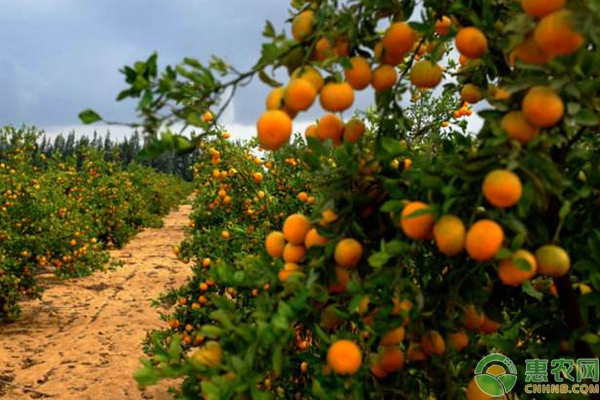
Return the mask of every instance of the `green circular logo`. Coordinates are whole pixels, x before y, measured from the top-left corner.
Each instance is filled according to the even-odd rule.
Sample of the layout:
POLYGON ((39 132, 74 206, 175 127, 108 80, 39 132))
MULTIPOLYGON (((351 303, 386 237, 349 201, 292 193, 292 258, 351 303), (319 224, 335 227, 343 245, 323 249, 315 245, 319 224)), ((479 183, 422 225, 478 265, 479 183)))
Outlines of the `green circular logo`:
POLYGON ((498 397, 503 396, 511 391, 515 386, 517 379, 517 371, 513 362, 507 357, 501 354, 493 353, 483 358, 477 365, 475 371, 475 380, 479 388, 485 393, 493 397, 498 397))

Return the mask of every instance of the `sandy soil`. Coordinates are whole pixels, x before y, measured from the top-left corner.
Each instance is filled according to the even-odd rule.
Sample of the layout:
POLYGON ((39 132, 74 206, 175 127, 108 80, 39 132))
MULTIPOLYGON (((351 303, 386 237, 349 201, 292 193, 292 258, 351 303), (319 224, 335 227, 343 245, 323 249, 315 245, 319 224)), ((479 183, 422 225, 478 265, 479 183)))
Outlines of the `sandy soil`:
POLYGON ((178 261, 172 252, 172 247, 182 241, 190 210, 190 205, 184 205, 166 217, 164 227, 160 229, 147 229, 136 236, 124 249, 112 252, 112 256, 123 261, 124 265, 111 272, 99 272, 87 277, 58 282, 49 280, 42 300, 29 301, 22 303, 23 315, 17 322, 0 326, 0 399, 20 399, 41 398, 85 400, 142 399, 170 399, 166 385, 149 388, 141 393, 131 375, 140 366, 139 358, 143 356, 141 343, 148 330, 165 324, 157 319, 160 309, 151 308, 151 301, 169 288, 182 285, 189 273, 189 268, 178 261))

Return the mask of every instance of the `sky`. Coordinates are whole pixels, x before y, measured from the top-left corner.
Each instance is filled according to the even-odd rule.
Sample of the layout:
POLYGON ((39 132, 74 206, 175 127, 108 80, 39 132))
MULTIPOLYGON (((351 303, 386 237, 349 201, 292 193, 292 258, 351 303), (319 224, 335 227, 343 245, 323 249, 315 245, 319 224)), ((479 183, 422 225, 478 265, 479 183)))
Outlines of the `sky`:
MULTIPOLYGON (((159 67, 177 63, 187 56, 206 61, 215 53, 240 70, 249 69, 257 60, 263 38, 261 34, 266 19, 272 21, 279 31, 284 27, 283 23, 289 16, 289 1, 282 0, 0 0, 0 40, 2 52, 0 59, 0 126, 9 125, 33 124, 51 134, 75 130, 80 133, 105 132, 106 127, 101 125, 81 126, 77 116, 83 109, 92 108, 109 120, 135 122, 135 105, 132 101, 115 102, 116 95, 126 87, 119 68, 147 58, 155 50, 159 55, 159 67)), ((239 91, 223 121, 235 137, 247 137, 253 134, 255 121, 264 109, 264 99, 270 89, 258 81, 239 91)), ((313 112, 299 119, 296 128, 300 131, 317 115, 313 112)), ((372 93, 358 95, 357 102, 360 106, 368 104, 372 93)), ((126 128, 110 127, 111 132, 118 136, 127 132, 126 128)))

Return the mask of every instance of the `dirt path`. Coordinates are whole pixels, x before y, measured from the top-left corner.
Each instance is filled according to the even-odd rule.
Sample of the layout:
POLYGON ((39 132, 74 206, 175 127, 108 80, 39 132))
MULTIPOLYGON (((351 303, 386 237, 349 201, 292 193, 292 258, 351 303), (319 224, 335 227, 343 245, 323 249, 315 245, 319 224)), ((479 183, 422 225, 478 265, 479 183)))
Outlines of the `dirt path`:
POLYGON ((165 386, 149 388, 144 392, 139 391, 132 376, 134 370, 140 366, 139 359, 143 354, 140 345, 148 330, 163 324, 157 317, 158 310, 151 307, 151 301, 170 286, 175 287, 183 283, 190 269, 178 261, 172 252, 172 247, 182 240, 190 211, 190 205, 184 205, 166 217, 164 227, 160 229, 147 229, 136 236, 124 249, 111 252, 114 257, 126 263, 114 271, 52 284, 46 290, 41 301, 30 301, 22 303, 23 315, 16 323, 0 326, 0 399, 15 399, 45 398, 44 394, 52 395, 51 399, 96 400, 139 399, 169 399, 165 386))

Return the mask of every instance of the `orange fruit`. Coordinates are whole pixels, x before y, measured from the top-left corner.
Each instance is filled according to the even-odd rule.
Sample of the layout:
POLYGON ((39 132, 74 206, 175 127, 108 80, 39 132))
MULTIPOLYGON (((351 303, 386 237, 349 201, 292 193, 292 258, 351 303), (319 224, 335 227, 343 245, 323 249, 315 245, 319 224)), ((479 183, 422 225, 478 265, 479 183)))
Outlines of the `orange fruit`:
POLYGON ((327 354, 327 363, 335 373, 342 375, 351 375, 357 372, 360 368, 362 364, 362 354, 360 348, 353 341, 342 339, 333 343, 329 348, 327 354))
POLYGON ((434 215, 431 213, 427 213, 417 216, 411 216, 413 213, 430 209, 428 205, 424 203, 416 201, 408 204, 402 209, 400 225, 402 230, 409 238, 417 240, 424 239, 429 236, 434 225, 434 215))
POLYGON ((566 0, 521 0, 521 6, 524 12, 534 17, 542 17, 546 15, 559 10, 563 8, 566 4, 566 0))
POLYGON ((486 36, 478 29, 474 27, 467 27, 459 30, 456 36, 455 41, 456 48, 461 54, 470 59, 477 59, 483 56, 488 50, 488 42, 486 36))
POLYGON ((364 124, 361 120, 356 119, 352 119, 347 122, 344 128, 343 136, 344 142, 354 143, 360 139, 364 135, 366 128, 364 124))
POLYGON ((501 328, 501 324, 489 318, 488 316, 484 315, 484 321, 482 325, 481 326, 481 331, 485 334, 490 334, 494 332, 495 332, 501 328))
POLYGON ((284 263, 284 268, 279 271, 278 276, 278 277, 281 282, 284 282, 292 275, 300 273, 302 269, 299 264, 293 263, 284 263))
POLYGON ((511 111, 504 115, 501 121, 501 126, 506 132, 509 140, 516 140, 524 145, 534 139, 539 135, 539 128, 529 123, 521 111, 511 111))
POLYGON ((354 91, 349 83, 345 82, 338 83, 331 82, 324 86, 320 94, 320 104, 324 110, 332 112, 338 112, 343 111, 351 107, 354 102, 354 91))
POLYGON ((283 234, 286 240, 290 243, 296 245, 301 245, 305 242, 305 237, 312 228, 311 224, 307 217, 301 214, 297 213, 289 216, 286 219, 283 226, 283 234))
POLYGON ((391 346, 400 344, 404 340, 405 336, 405 329, 402 327, 398 327, 400 328, 393 329, 385 333, 382 337, 379 343, 379 346, 391 346))
POLYGON ((338 216, 333 210, 329 209, 325 209, 321 214, 322 217, 319 223, 322 226, 326 226, 330 224, 338 219, 338 216))
POLYGON ((533 86, 527 93, 523 99, 522 104, 522 112, 526 119, 533 125, 539 127, 550 127, 556 125, 562 118, 564 114, 564 103, 560 96, 551 88, 542 86, 533 86))
POLYGON ((310 66, 301 66, 294 71, 291 76, 292 79, 305 79, 312 83, 316 91, 320 92, 324 85, 324 80, 321 75, 319 71, 314 68, 310 66))
POLYGON ((283 100, 285 93, 285 87, 276 87, 271 90, 266 99, 266 110, 275 110, 280 109, 283 105, 283 100))
POLYGON ((474 104, 480 101, 483 97, 480 89, 476 86, 472 84, 468 83, 463 86, 461 90, 461 100, 469 103, 474 104))
POLYGON ((400 348, 396 346, 389 346, 384 348, 378 358, 378 363, 381 368, 386 371, 390 373, 398 371, 404 367, 405 363, 405 359, 404 354, 400 348))
POLYGON ((497 397, 493 397, 487 394, 480 389, 475 379, 472 379, 469 383, 467 387, 466 396, 467 400, 493 400, 497 397))
POLYGON ((284 251, 285 243, 285 239, 283 233, 277 231, 273 231, 267 235, 265 242, 265 247, 267 252, 271 257, 276 258, 282 257, 284 251))
POLYGON ((367 59, 358 56, 350 59, 351 68, 346 68, 344 71, 346 80, 354 90, 362 90, 366 88, 371 82, 372 74, 371 67, 367 59))
POLYGON ((276 150, 280 148, 288 142, 291 136, 292 130, 292 122, 290 117, 285 112, 278 110, 270 110, 262 114, 257 123, 258 140, 262 148, 268 150, 276 150))
POLYGON ((446 16, 442 16, 440 19, 436 20, 435 25, 435 32, 439 35, 444 36, 449 34, 450 33, 450 29, 452 22, 450 18, 446 16))
POLYGON ((313 228, 307 233, 304 244, 306 248, 307 249, 308 249, 314 246, 321 246, 325 245, 328 241, 328 239, 324 237, 319 234, 316 228, 313 228))
POLYGON ((421 347, 427 354, 432 355, 442 355, 446 349, 446 345, 444 340, 439 332, 435 330, 432 330, 425 332, 421 339, 421 347))
POLYGON ((453 333, 448 334, 447 341, 453 349, 454 348, 457 352, 461 352, 464 349, 469 346, 469 338, 465 331, 461 329, 461 331, 453 333))
POLYGON ((485 318, 484 313, 478 313, 474 305, 467 305, 464 310, 464 316, 463 323, 465 328, 471 330, 475 331, 479 331, 484 322, 485 318))
POLYGON ((307 10, 302 12, 295 17, 292 22, 292 37, 299 42, 303 42, 309 36, 313 33, 314 16, 314 12, 310 10, 307 10))
POLYGON ((374 362, 371 364, 370 369, 371 373, 377 378, 379 379, 383 379, 387 377, 390 373, 383 369, 378 362, 377 357, 374 357, 374 362))
POLYGON ((462 66, 464 66, 471 60, 462 54, 460 54, 459 57, 459 64, 462 66))
POLYGON ((294 245, 290 243, 287 243, 284 248, 283 254, 283 258, 286 263, 299 263, 304 257, 306 250, 303 245, 294 245))
POLYGON ((335 56, 335 52, 333 46, 333 44, 331 40, 327 38, 320 38, 316 43, 314 48, 313 57, 318 61, 324 61, 331 57, 335 56))
POLYGON ((284 99, 285 105, 294 111, 303 111, 308 109, 314 102, 317 95, 317 91, 310 81, 300 78, 291 80, 286 89, 284 99))
POLYGON ((571 54, 577 51, 584 44, 585 40, 583 36, 572 29, 574 23, 572 19, 572 12, 568 10, 560 10, 545 16, 538 24, 534 31, 534 38, 539 47, 548 54, 556 56, 563 56, 571 54))
POLYGON ((434 88, 441 82, 443 74, 443 68, 429 60, 425 60, 418 63, 413 66, 411 71, 410 78, 411 83, 417 87, 422 88, 434 88))
POLYGON ((569 254, 561 247, 553 245, 546 245, 541 247, 536 251, 535 256, 537 264, 537 272, 541 275, 553 277, 561 277, 567 275, 570 269, 570 263, 571 265, 569 254))
POLYGON ((318 127, 317 131, 319 139, 323 141, 327 139, 331 139, 335 145, 339 145, 341 143, 342 137, 344 130, 344 125, 341 119, 337 115, 329 113, 325 115, 319 119, 318 123, 318 127))
POLYGON ((347 285, 350 279, 350 276, 347 269, 340 267, 336 266, 335 268, 336 282, 331 283, 328 289, 330 293, 338 293, 345 292, 347 288, 347 285))
POLYGON ((460 218, 452 215, 444 215, 436 222, 433 228, 433 233, 436 244, 440 251, 447 256, 454 256, 460 253, 464 249, 466 232, 465 226, 460 218))
POLYGON ((411 342, 407 350, 406 358, 410 362, 422 361, 426 361, 428 357, 428 356, 424 351, 420 343, 413 343, 411 342))
POLYGON ((305 131, 305 137, 307 138, 309 137, 318 138, 318 125, 316 124, 312 124, 308 126, 305 131))
POLYGON ((516 205, 522 196, 522 184, 520 179, 513 171, 498 169, 487 174, 482 185, 483 194, 487 201, 494 206, 501 208, 507 208, 516 205))
POLYGON ((211 368, 216 367, 221 364, 223 356, 223 352, 221 347, 219 343, 215 341, 208 341, 205 345, 198 350, 191 356, 192 360, 197 363, 205 365, 211 368))
POLYGON ((530 279, 536 274, 537 264, 535 257, 530 252, 521 249, 514 252, 511 257, 501 261, 498 270, 498 277, 505 285, 514 286, 518 286, 530 279), (524 270, 520 268, 520 266, 515 264, 516 260, 522 260, 521 262, 526 261, 529 265, 529 270, 524 270))
POLYGON ((362 257, 363 253, 363 247, 361 243, 355 239, 351 238, 345 238, 338 242, 335 248, 334 254, 334 258, 336 262, 340 267, 347 268, 354 268, 359 262, 362 257))
POLYGON ((374 53, 375 59, 383 64, 393 66, 398 65, 402 61, 404 57, 403 53, 396 54, 388 53, 384 48, 383 41, 379 41, 374 48, 374 53))
POLYGON ((486 219, 478 221, 470 227, 467 233, 465 246, 468 254, 473 259, 480 262, 488 261, 492 259, 500 249, 504 240, 504 233, 501 226, 494 221, 486 219))
POLYGON ((524 40, 510 55, 509 59, 512 66, 517 60, 524 62, 522 63, 537 65, 545 64, 553 59, 553 55, 545 52, 537 43, 532 34, 527 36, 524 40))
POLYGON ((373 72, 371 84, 375 91, 379 92, 388 90, 392 88, 396 83, 398 79, 398 74, 396 68, 390 65, 384 64, 375 69, 373 72))
POLYGON ((403 56, 412 49, 416 39, 416 35, 412 28, 405 22, 397 22, 390 26, 385 33, 383 40, 383 47, 386 53, 398 56, 403 56))

